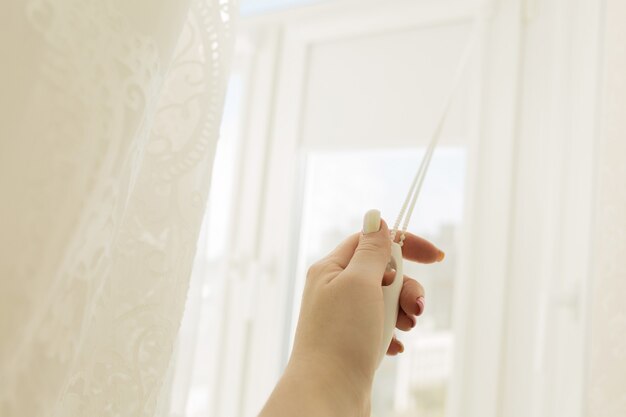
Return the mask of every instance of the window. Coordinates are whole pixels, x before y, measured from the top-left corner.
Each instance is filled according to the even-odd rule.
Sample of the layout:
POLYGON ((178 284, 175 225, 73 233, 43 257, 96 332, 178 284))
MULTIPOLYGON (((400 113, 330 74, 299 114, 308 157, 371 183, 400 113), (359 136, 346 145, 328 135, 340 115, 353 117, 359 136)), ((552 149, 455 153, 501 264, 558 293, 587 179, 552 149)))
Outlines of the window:
POLYGON ((278 10, 317 3, 321 1, 329 1, 327 0, 240 0, 240 13, 244 16, 256 15, 278 10))
POLYGON ((388 222, 393 222, 429 138, 431 128, 472 28, 478 28, 479 43, 448 117, 410 229, 432 240, 447 252, 446 263, 408 266, 408 273, 424 284, 427 294, 427 310, 412 333, 402 335, 407 351, 398 357, 384 361, 375 380, 373 417, 525 417, 582 416, 582 403, 569 399, 582 398, 585 334, 585 280, 590 211, 594 125, 598 27, 600 8, 594 0, 555 3, 545 8, 522 7, 522 0, 502 0, 493 11, 474 0, 433 0, 335 1, 242 18, 235 61, 234 88, 230 91, 214 179, 230 174, 212 189, 207 220, 213 224, 204 232, 184 321, 175 376, 174 415, 252 417, 259 411, 285 366, 291 346, 306 268, 350 233, 360 229, 364 212, 378 207, 388 222), (524 297, 533 290, 537 297, 524 297))

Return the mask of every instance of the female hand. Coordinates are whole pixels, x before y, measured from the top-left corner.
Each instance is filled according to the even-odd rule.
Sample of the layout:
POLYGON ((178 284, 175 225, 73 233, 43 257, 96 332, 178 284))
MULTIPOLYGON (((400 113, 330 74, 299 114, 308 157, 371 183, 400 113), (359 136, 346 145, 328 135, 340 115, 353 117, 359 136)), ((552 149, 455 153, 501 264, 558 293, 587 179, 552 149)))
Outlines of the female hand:
MULTIPOLYGON (((368 234, 359 233, 349 237, 327 256, 313 265, 308 272, 292 354, 285 373, 261 415, 266 416, 369 416, 369 398, 382 338, 384 314, 382 285, 390 284, 394 274, 384 272, 392 254, 387 224, 378 217, 379 230, 368 234)), ((424 289, 417 281, 405 276, 399 302, 400 306, 396 327, 406 332, 414 327, 416 319, 424 310, 424 289)), ((403 255, 406 259, 423 263, 430 263, 443 260, 444 254, 432 244, 407 232, 403 247, 403 255)), ((394 338, 386 353, 393 355, 403 352, 403 345, 394 338)))

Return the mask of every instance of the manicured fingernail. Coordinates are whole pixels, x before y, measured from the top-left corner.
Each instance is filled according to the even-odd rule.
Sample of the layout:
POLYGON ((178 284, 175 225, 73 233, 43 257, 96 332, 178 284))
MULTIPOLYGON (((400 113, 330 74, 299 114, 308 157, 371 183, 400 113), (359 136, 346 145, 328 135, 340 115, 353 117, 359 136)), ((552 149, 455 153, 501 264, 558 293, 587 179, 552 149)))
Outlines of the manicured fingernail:
POLYGON ((443 251, 439 250, 438 256, 437 258, 437 262, 441 262, 443 261, 445 257, 445 253, 443 251))
POLYGON ((363 234, 368 234, 374 232, 380 231, 381 219, 381 214, 379 210, 372 209, 374 210, 370 210, 365 214, 363 222, 363 234))
POLYGON ((418 297, 416 301, 417 303, 417 314, 415 315, 419 316, 423 313, 425 306, 425 302, 424 297, 420 297, 422 296, 418 297))

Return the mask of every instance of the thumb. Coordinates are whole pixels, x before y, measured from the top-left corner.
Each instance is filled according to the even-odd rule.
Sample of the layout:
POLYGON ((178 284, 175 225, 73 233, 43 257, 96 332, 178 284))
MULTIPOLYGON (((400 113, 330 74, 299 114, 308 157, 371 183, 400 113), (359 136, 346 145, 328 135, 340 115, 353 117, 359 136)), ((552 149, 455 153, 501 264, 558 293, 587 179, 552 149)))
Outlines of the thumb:
POLYGON ((377 210, 370 210, 365 214, 364 221, 363 234, 360 235, 358 244, 345 272, 351 276, 357 276, 362 279, 367 279, 374 280, 380 283, 390 259, 391 255, 391 243, 388 226, 380 217, 380 212, 377 210))

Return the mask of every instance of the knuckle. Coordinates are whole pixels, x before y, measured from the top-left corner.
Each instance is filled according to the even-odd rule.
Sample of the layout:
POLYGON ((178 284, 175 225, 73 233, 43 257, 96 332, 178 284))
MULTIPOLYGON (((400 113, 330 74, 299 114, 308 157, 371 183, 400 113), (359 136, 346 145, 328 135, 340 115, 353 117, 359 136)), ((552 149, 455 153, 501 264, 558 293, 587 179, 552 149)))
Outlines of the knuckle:
POLYGON ((360 247, 366 248, 370 250, 383 251, 390 250, 391 243, 389 239, 379 239, 381 238, 368 239, 366 238, 362 240, 360 247))
POLYGON ((424 296, 425 294, 425 290, 423 286, 418 282, 416 280, 416 289, 419 296, 424 296))
POLYGON ((415 292, 421 296, 425 296, 425 290, 422 284, 416 280, 405 275, 406 279, 403 285, 403 287, 407 290, 413 292, 415 292))
POLYGON ((322 261, 318 261, 314 263, 308 268, 307 274, 307 278, 308 280, 313 279, 321 275, 324 271, 326 266, 324 262, 322 261))
POLYGON ((383 256, 388 259, 391 255, 391 247, 390 242, 380 239, 364 239, 359 245, 357 250, 370 254, 378 256, 383 256))

